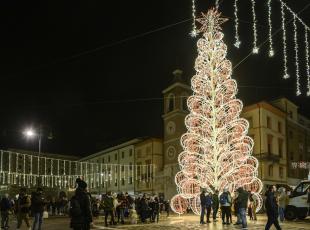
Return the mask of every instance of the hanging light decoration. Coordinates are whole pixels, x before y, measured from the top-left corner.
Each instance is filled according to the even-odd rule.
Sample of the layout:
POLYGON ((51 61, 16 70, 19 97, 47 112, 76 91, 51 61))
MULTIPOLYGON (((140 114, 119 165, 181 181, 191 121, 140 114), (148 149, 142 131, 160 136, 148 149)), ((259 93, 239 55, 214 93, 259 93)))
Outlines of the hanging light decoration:
POLYGON ((269 57, 273 57, 274 55, 273 43, 272 36, 272 25, 271 14, 272 10, 271 5, 271 0, 268 0, 268 17, 269 33, 269 57))
POLYGON ((239 26, 238 11, 238 0, 234 0, 234 14, 235 30, 235 41, 234 46, 238 48, 240 47, 241 42, 239 36, 239 26))

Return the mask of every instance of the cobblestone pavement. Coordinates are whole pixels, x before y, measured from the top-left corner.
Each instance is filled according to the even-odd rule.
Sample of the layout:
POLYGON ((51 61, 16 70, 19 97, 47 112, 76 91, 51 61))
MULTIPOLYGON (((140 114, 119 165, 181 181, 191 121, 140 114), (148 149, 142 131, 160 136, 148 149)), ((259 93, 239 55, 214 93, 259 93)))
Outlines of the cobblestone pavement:
MULTIPOLYGON (((133 229, 138 230, 186 230, 184 229, 197 230, 205 229, 214 230, 229 230, 242 229, 236 226, 230 225, 222 225, 221 220, 215 223, 211 223, 204 225, 199 225, 199 217, 192 215, 186 216, 174 216, 167 218, 162 218, 159 223, 154 223, 131 225, 118 225, 111 227, 104 227, 102 219, 96 220, 93 228, 98 229, 133 230, 133 229)), ((43 230, 69 230, 69 218, 63 217, 58 218, 53 218, 45 219, 43 225, 43 230)), ((310 218, 302 221, 298 221, 286 222, 282 224, 282 230, 310 230, 310 218)), ((266 222, 266 217, 261 215, 258 216, 259 221, 248 221, 248 230, 263 230, 266 222)), ((12 221, 10 227, 14 230, 16 229, 16 222, 12 221)), ((23 223, 21 230, 28 230, 23 223)))
MULTIPOLYGON (((199 225, 199 217, 192 215, 188 216, 173 216, 167 219, 167 218, 162 219, 159 223, 130 225, 118 225, 114 227, 109 227, 107 228, 103 227, 102 221, 96 223, 96 228, 103 229, 117 229, 121 230, 125 229, 132 230, 130 229, 141 230, 147 230, 145 229, 155 230, 159 229, 164 230, 183 230, 187 229, 194 230, 206 229, 213 230, 228 230, 241 229, 241 227, 232 225, 222 225, 221 220, 215 223, 211 223, 203 225, 199 225)), ((286 223, 281 224, 283 230, 291 230, 295 229, 302 230, 310 230, 310 218, 305 220, 301 221, 284 222, 286 223)), ((259 214, 258 221, 248 221, 248 229, 259 230, 263 230, 265 226, 267 220, 265 216, 259 214)), ((274 227, 270 229, 275 229, 274 227)))

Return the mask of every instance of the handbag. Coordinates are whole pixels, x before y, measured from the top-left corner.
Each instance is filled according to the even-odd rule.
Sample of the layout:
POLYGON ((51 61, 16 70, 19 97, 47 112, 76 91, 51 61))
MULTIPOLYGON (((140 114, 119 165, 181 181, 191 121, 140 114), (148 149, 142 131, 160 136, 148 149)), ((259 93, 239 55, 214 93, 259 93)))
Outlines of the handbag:
POLYGON ((47 219, 49 215, 47 211, 44 211, 43 214, 43 218, 46 219, 47 219))

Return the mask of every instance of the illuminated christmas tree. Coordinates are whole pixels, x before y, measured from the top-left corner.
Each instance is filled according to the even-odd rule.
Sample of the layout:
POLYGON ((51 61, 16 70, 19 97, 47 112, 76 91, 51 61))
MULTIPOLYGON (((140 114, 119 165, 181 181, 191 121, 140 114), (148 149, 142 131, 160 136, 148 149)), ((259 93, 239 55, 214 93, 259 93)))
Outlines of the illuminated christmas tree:
POLYGON ((198 56, 195 63, 196 75, 192 78, 191 83, 193 95, 189 97, 187 102, 190 113, 185 119, 185 123, 188 130, 181 138, 181 143, 184 150, 179 156, 180 171, 176 175, 175 180, 179 194, 173 197, 171 201, 171 207, 177 213, 182 214, 189 206, 198 215, 200 211, 200 204, 199 195, 202 188, 211 193, 218 189, 221 192, 226 187, 231 193, 239 187, 244 187, 247 191, 252 190, 258 201, 258 210, 261 206, 261 198, 259 194, 262 188, 262 183, 257 176, 258 168, 258 162, 256 158, 251 155, 254 143, 252 139, 247 136, 249 125, 248 121, 239 117, 243 106, 241 101, 236 99, 237 87, 236 81, 231 78, 232 66, 230 61, 226 59, 227 48, 223 41, 223 34, 221 31, 221 24, 226 21, 217 10, 211 9, 206 14, 202 13, 202 17, 196 20, 202 25, 199 31, 204 35, 197 41, 198 51, 198 56))

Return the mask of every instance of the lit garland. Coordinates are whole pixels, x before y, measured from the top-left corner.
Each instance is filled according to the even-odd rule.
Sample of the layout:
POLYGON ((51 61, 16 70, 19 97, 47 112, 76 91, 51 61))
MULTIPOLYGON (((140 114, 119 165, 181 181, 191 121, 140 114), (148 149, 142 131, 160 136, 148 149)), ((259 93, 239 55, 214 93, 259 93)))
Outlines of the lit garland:
POLYGON ((298 43, 297 32, 296 17, 294 16, 293 20, 294 36, 294 41, 295 57, 296 74, 296 94, 297 96, 301 95, 300 86, 299 64, 298 51, 298 43))
POLYGON ((309 49, 308 32, 306 26, 305 28, 305 47, 306 51, 305 49, 306 59, 306 65, 307 81, 307 96, 310 96, 310 74, 309 57, 309 49))
POLYGON ((234 46, 238 48, 240 47, 241 42, 239 38, 239 26, 238 11, 238 0, 235 0, 234 3, 234 13, 235 29, 235 41, 234 46))
POLYGON ((215 7, 218 11, 219 5, 219 0, 215 0, 215 7))
POLYGON ((283 46, 283 52, 284 68, 284 73, 283 77, 284 79, 288 79, 289 78, 287 62, 287 52, 286 39, 286 35, 285 18, 284 5, 281 1, 281 16, 283 37, 282 36, 283 46))
POLYGON ((198 32, 203 32, 203 37, 199 39, 197 43, 198 49, 198 56, 195 63, 196 74, 192 79, 191 84, 194 92, 192 96, 188 98, 187 103, 190 113, 185 119, 185 124, 188 131, 181 138, 181 144, 184 150, 179 156, 178 159, 181 171, 176 174, 175 178, 178 194, 171 199, 171 207, 174 212, 182 215, 189 206, 197 214, 199 214, 200 203, 199 198, 201 187, 211 193, 218 189, 221 193, 226 187, 231 193, 240 187, 244 187, 247 191, 251 190, 258 201, 257 210, 262 207, 262 200, 259 194, 262 188, 262 183, 258 177, 258 160, 251 155, 254 143, 252 139, 247 136, 249 125, 248 121, 239 117, 243 107, 242 102, 235 97, 237 90, 237 84, 235 80, 231 79, 232 65, 226 58, 227 48, 222 39, 224 35, 221 31, 221 24, 227 20, 222 18, 216 9, 211 9, 198 20, 202 25, 198 32))
POLYGON ((259 50, 259 48, 257 46, 257 35, 256 20, 255 5, 255 0, 251 0, 252 5, 252 9, 253 23, 252 27, 253 29, 253 48, 252 52, 255 54, 257 54, 259 50))
POLYGON ((192 19, 193 17, 192 28, 193 26, 191 33, 190 33, 192 37, 196 37, 197 35, 196 20, 196 11, 195 0, 192 0, 192 19))
POLYGON ((148 182, 152 180, 155 173, 155 168, 150 165, 152 164, 144 165, 136 165, 130 164, 126 165, 112 164, 105 164, 105 169, 103 172, 104 165, 100 163, 74 161, 52 158, 34 156, 36 159, 33 160, 33 155, 22 154, 14 152, 0 150, 0 185, 16 184, 20 186, 25 186, 29 187, 38 185, 40 181, 42 186, 48 187, 71 188, 75 187, 75 178, 79 177, 84 179, 88 184, 90 188, 100 188, 100 186, 108 181, 112 181, 117 184, 126 179, 126 174, 128 177, 128 181, 134 181, 139 179, 133 174, 139 170, 140 174, 139 180, 142 182, 148 182), (33 168, 38 169, 38 164, 40 164, 39 171, 33 170, 33 168), (132 179, 128 176, 132 173, 132 179), (142 178, 141 172, 144 174, 142 178), (29 165, 29 168, 25 167, 29 165))
POLYGON ((272 34, 272 27, 271 12, 271 0, 268 0, 268 17, 269 33, 269 57, 273 57, 274 55, 273 45, 272 34))

